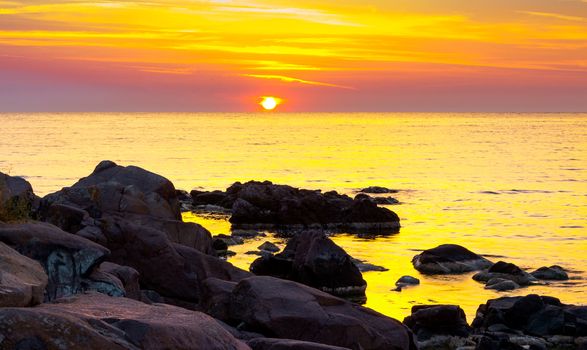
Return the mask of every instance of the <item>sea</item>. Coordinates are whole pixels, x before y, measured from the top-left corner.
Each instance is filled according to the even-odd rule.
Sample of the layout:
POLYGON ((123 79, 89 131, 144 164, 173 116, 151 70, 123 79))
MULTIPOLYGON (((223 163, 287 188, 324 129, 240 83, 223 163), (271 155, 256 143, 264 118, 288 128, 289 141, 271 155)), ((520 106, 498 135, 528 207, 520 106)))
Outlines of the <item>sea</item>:
MULTIPOLYGON (((479 305, 492 298, 533 293, 558 297, 565 303, 587 304, 587 114, 388 113, 192 113, 38 113, 33 114, 0 114, 0 171, 25 178, 32 184, 36 193, 42 196, 70 185, 90 173, 101 160, 112 160, 121 165, 136 165, 167 177, 180 189, 216 190, 226 188, 236 181, 263 180, 310 189, 333 190, 353 196, 363 187, 382 186, 399 190, 393 195, 401 204, 386 206, 401 217, 401 230, 397 234, 374 237, 341 233, 332 235, 332 239, 354 257, 389 269, 384 272, 364 272, 368 285, 366 306, 401 320, 408 315, 413 304, 459 304, 471 322, 479 305), (529 271, 544 266, 559 265, 568 270, 571 280, 527 287, 511 292, 495 292, 472 280, 472 274, 435 276, 422 275, 412 267, 411 258, 422 250, 446 243, 459 244, 494 261, 512 262, 529 271), (405 274, 421 279, 421 285, 394 292, 395 281, 405 274)), ((285 246, 285 240, 267 231, 267 236, 250 240, 244 245, 231 247, 237 254, 228 260, 246 270, 257 256, 243 254, 268 240, 285 246)), ((186 214, 183 220, 198 222, 215 234, 230 233, 230 225, 224 217, 186 214)))

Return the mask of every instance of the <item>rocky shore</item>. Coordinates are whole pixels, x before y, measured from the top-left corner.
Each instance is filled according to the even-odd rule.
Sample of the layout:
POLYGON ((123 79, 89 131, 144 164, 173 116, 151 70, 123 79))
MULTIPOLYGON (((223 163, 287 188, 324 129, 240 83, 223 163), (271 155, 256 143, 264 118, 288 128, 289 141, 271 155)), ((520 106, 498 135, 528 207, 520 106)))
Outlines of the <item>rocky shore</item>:
MULTIPOLYGON (((380 187, 367 188, 354 199, 334 192, 309 191, 267 182, 236 183, 223 192, 179 192, 169 180, 143 169, 104 161, 88 176, 59 191, 39 199, 27 181, 0 173, 0 349, 32 350, 95 349, 131 349, 378 350, 452 349, 471 350, 514 349, 587 349, 587 307, 562 304, 557 298, 536 295, 492 299, 481 305, 471 325, 458 305, 417 305, 403 323, 357 304, 365 299, 366 284, 361 271, 365 269, 385 269, 355 260, 323 232, 340 230, 383 233, 398 232, 400 218, 364 193, 396 193, 380 187), (228 214, 235 230, 266 228, 289 231, 291 237, 283 250, 267 241, 259 246, 259 256, 248 271, 237 268, 217 255, 246 238, 238 235, 215 237, 199 224, 182 222, 181 209, 193 209, 202 206, 228 214)), ((544 280, 569 278, 560 266, 544 267, 529 273, 503 261, 495 263, 460 246, 446 245, 422 252, 412 259, 415 268, 425 274, 479 272, 475 279, 488 285, 514 283, 519 287, 544 280)), ((406 275, 397 282, 398 288, 421 283, 418 279, 406 275)))

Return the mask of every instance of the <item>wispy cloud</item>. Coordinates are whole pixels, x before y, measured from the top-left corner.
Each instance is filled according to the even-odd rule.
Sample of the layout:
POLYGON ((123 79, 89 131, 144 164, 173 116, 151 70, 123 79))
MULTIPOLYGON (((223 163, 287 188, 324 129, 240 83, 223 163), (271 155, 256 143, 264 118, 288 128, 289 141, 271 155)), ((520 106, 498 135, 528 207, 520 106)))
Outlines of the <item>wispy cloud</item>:
MULTIPOLYGON (((573 16, 555 13, 544 12, 526 11, 522 11, 519 13, 521 13, 533 16, 544 17, 549 18, 566 21, 583 22, 587 22, 587 18, 577 16, 573 16)), ((583 1, 587 3, 587 0, 583 1)))
POLYGON ((279 75, 272 75, 250 74, 243 74, 242 76, 250 77, 255 78, 266 79, 279 80, 288 83, 297 83, 311 85, 330 87, 344 89, 352 90, 356 90, 356 88, 350 86, 340 85, 322 82, 307 80, 300 79, 292 77, 285 76, 279 75))

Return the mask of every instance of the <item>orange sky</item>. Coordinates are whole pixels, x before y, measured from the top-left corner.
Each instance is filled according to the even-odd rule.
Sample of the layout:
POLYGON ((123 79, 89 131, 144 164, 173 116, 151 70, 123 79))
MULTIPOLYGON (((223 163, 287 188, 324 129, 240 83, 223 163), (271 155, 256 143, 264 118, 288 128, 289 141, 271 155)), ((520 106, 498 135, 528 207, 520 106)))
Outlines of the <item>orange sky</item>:
POLYGON ((94 1, 36 0, 0 0, 0 111, 255 111, 258 96, 274 95, 284 98, 283 111, 587 111, 587 0, 494 0, 490 1, 384 0, 369 1, 195 0, 94 1))

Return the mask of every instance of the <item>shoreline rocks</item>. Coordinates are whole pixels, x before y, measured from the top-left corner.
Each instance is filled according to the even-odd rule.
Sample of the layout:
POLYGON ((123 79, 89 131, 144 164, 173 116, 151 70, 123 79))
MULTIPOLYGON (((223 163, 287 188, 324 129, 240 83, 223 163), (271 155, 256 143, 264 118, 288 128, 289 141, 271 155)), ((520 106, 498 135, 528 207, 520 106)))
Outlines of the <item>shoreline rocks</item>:
POLYGON ((0 307, 19 307, 36 305, 43 302, 44 296, 44 292, 48 282, 48 277, 43 268, 38 262, 19 253, 0 241, 0 307))
POLYGON ((425 250, 421 253, 417 255, 412 259, 412 263, 415 269, 424 274, 456 274, 485 269, 492 265, 490 261, 461 246, 453 244, 444 244, 432 249, 425 250))

